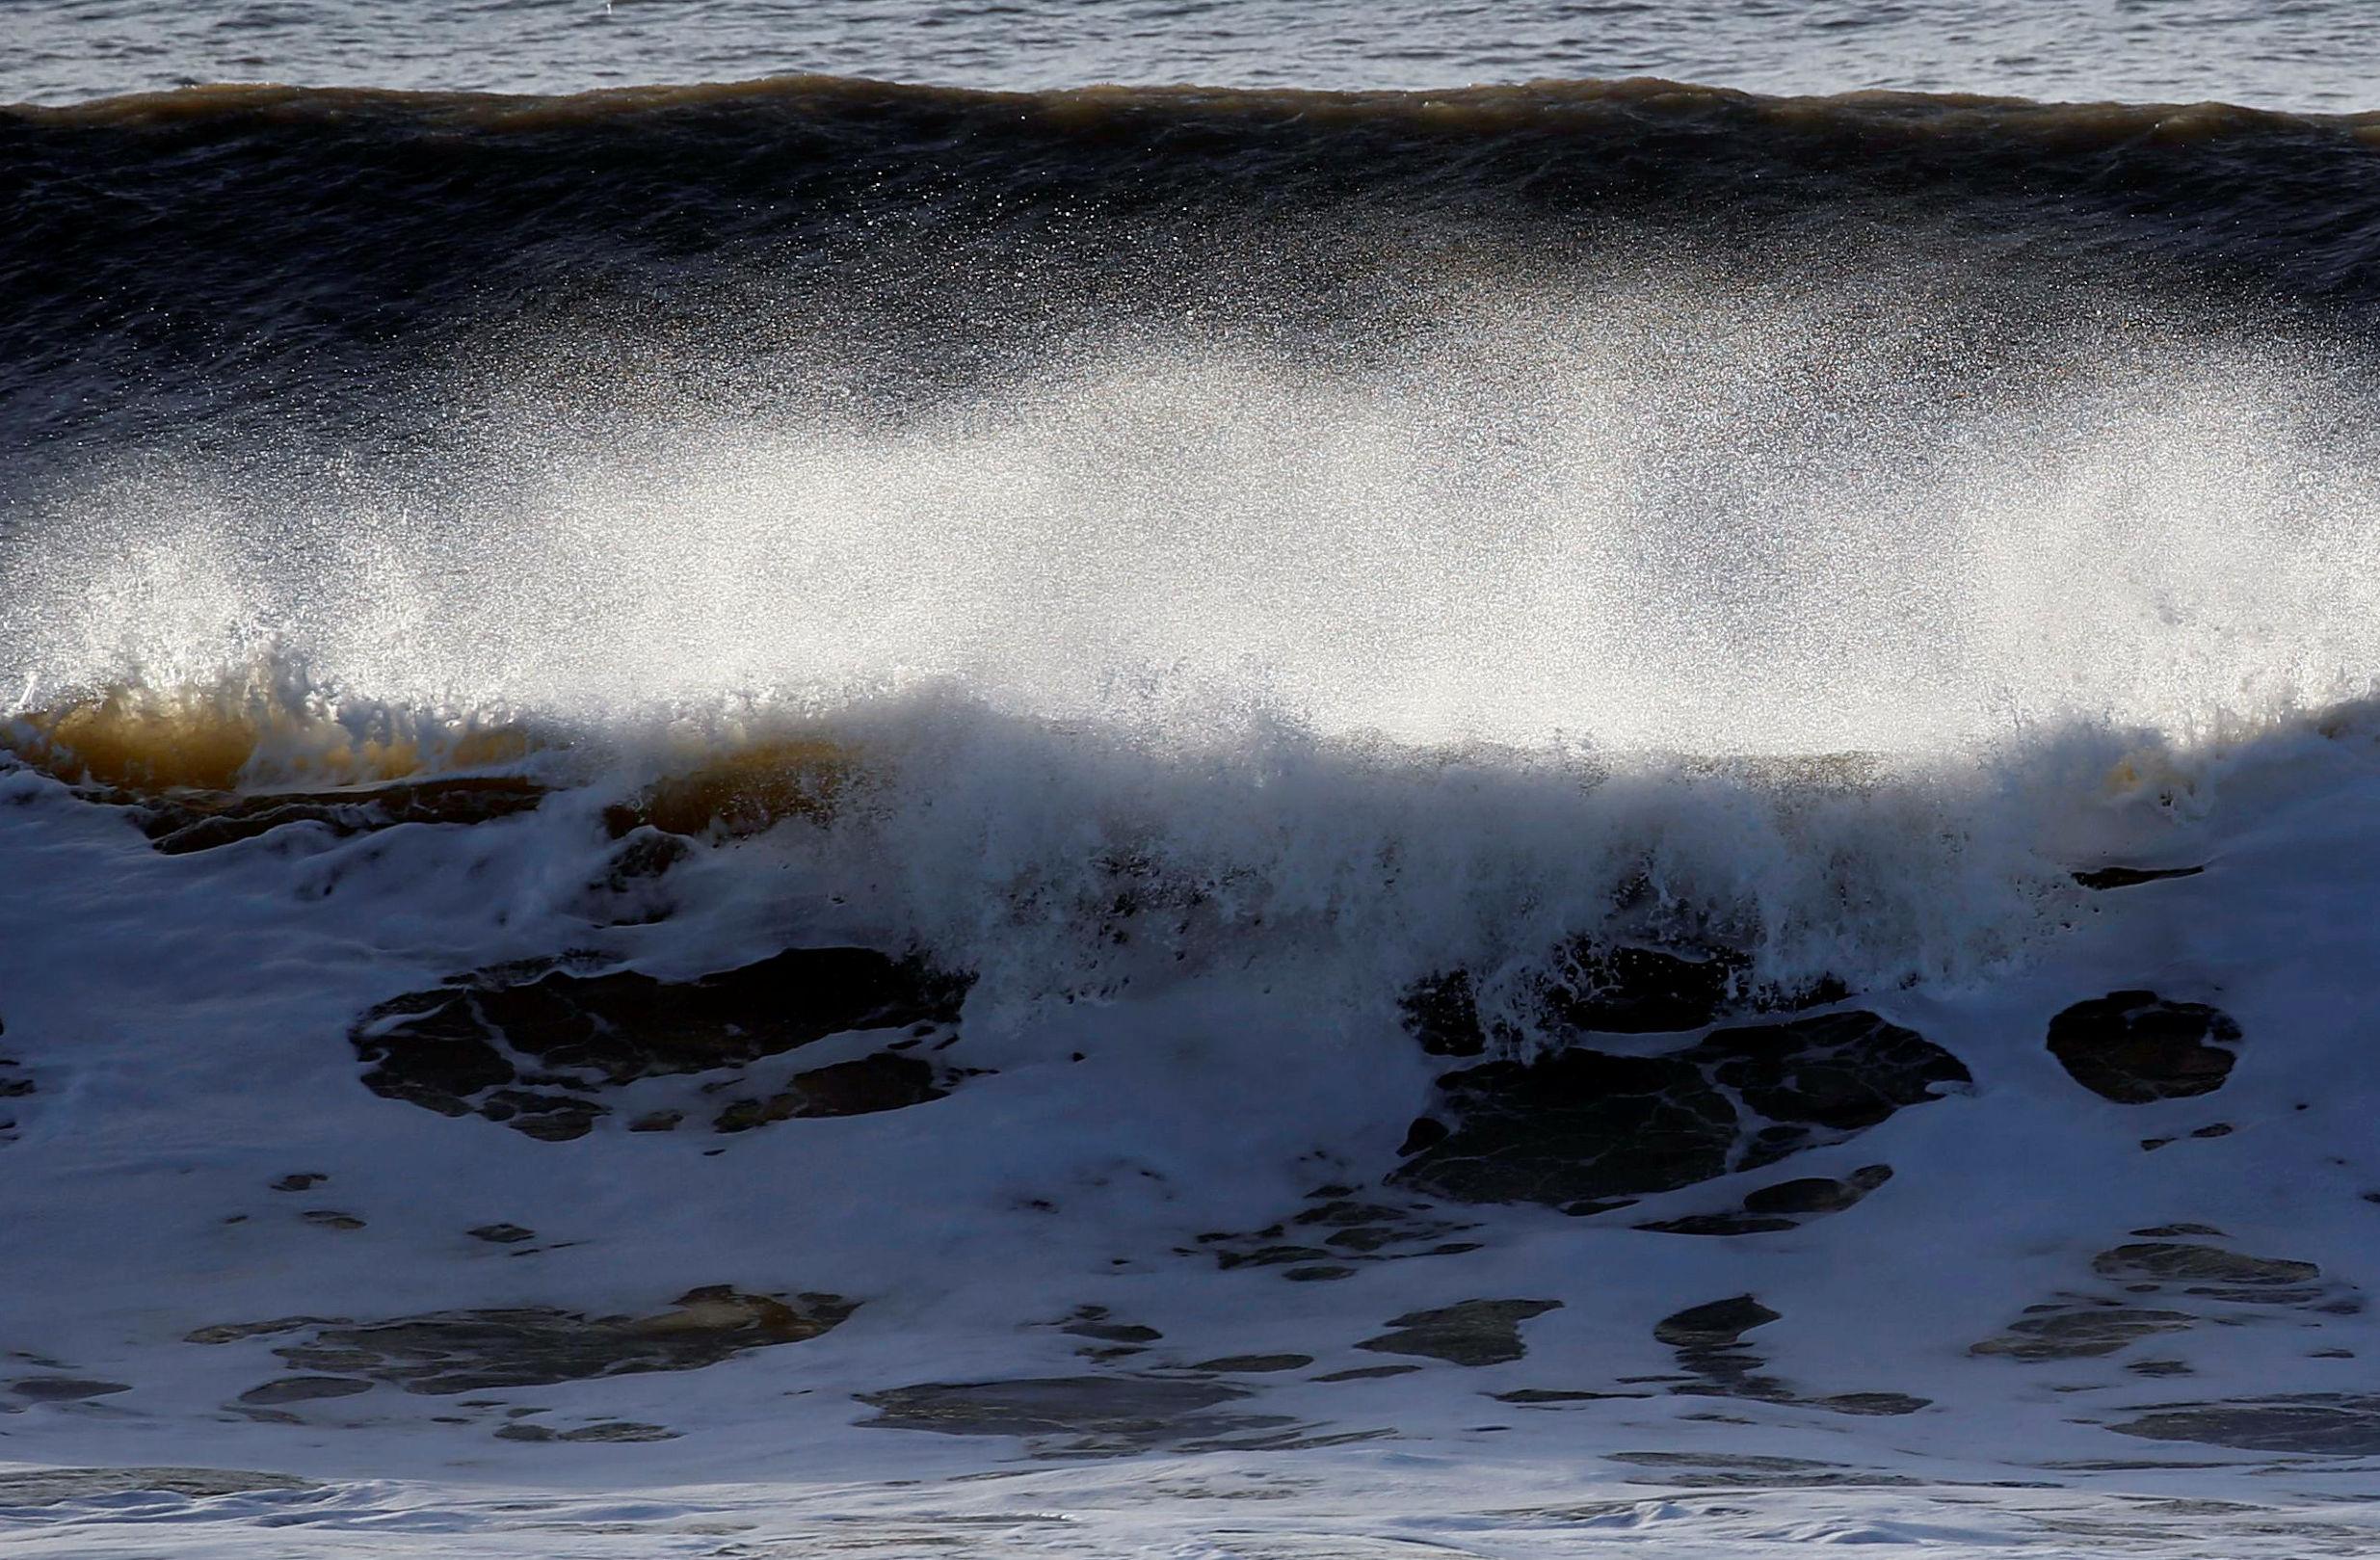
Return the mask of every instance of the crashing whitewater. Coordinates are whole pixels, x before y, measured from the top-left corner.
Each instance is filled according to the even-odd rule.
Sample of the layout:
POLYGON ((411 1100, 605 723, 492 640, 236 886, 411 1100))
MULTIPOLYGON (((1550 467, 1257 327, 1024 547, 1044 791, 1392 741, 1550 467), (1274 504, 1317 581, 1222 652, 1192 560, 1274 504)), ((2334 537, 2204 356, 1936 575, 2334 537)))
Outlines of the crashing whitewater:
POLYGON ((432 369, 246 421, 154 422, 46 455, 0 520, 0 1219, 16 1282, 0 1318, 0 1518, 25 1553, 396 1553, 1575 1554, 1759 1555, 1838 1542, 2235 1556, 2370 1552, 2380 1407, 2368 1374, 2380 1157, 2373 1150, 2380 629, 2367 364, 2337 331, 2087 283, 1937 287, 1724 264, 1681 243, 1657 265, 1493 261, 1441 234, 1435 272, 1344 331, 1164 308, 1124 330, 1050 329, 922 371, 846 321, 595 319, 444 343, 432 369))

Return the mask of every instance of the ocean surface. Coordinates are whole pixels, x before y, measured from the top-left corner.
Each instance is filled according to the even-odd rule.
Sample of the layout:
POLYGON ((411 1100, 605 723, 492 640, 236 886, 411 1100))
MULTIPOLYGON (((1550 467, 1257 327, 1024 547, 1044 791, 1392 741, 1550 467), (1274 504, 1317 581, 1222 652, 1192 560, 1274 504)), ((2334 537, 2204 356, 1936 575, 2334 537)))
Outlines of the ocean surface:
POLYGON ((674 5, 175 6, 40 0, 8 8, 0 130, 0 1547, 29 1555, 1779 1556, 1852 1542, 1950 1554, 2347 1557, 2380 1551, 2380 24, 2349 5, 674 5))
POLYGON ((421 0, 404 5, 214 0, 180 6, 143 0, 13 0, 10 55, 0 62, 0 99, 54 102, 221 81, 533 93, 807 73, 1036 92, 1101 83, 1368 90, 1437 89, 1480 83, 1656 76, 1788 95, 1879 89, 2025 96, 2048 100, 2232 101, 2300 112, 2367 109, 2380 47, 2357 0, 2080 0, 2071 5, 2030 0, 1516 0, 1516 4, 1455 0, 421 0))

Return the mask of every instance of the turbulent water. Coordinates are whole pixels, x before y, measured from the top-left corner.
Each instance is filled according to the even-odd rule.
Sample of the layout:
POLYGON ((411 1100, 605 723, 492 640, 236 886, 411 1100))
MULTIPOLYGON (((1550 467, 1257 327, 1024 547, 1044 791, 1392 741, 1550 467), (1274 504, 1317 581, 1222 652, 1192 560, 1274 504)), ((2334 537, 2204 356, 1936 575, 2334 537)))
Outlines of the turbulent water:
POLYGON ((242 1553, 294 1521, 346 1552, 642 1553, 912 1552, 1283 1554, 1761 1553, 1856 1540, 2061 1552, 2365 1553, 2380 1422, 2363 1305, 2380 1170, 2369 1145, 2380 633, 2378 119, 2351 95, 2377 34, 2342 9, 2188 16, 1809 8, 1761 25, 1655 9, 1389 21, 1263 7, 1124 8, 1089 42, 1033 12, 425 7, 402 44, 330 16, 39 5, 0 108, 0 1163, 17 1275, 0 1294, 0 1514, 33 1553, 143 1553, 150 1519, 242 1553), (2094 106, 1900 92, 1785 97, 1651 78, 1392 92, 1382 87, 1582 71, 2282 104, 2094 106), (818 76, 542 96, 469 93, 730 73, 723 61, 966 81, 970 89, 818 76), (91 97, 198 74, 305 82, 91 97), (1842 34, 1841 49, 1752 51, 1780 25, 1842 34))

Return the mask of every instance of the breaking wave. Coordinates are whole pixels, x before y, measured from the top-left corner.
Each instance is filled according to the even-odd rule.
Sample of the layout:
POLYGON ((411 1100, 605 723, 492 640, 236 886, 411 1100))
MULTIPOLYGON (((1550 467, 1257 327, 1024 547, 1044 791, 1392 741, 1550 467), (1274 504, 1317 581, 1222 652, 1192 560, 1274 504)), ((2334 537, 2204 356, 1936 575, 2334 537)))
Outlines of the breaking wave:
POLYGON ((2033 190, 2007 206, 2006 159, 2229 185, 2254 163, 2315 171, 2368 133, 2363 120, 1899 97, 1783 100, 1646 83, 1419 95, 1131 92, 1008 97, 833 81, 523 100, 235 89, 11 113, 49 222, 91 264, 22 319, 9 373, 134 388, 31 399, 0 558, 0 651, 14 752, 52 774, 119 794, 363 786, 455 773, 534 779, 556 859, 600 857, 604 808, 711 842, 982 975, 984 1000, 1094 993, 1222 968, 1378 992, 1443 967, 1521 972, 1576 937, 1734 949, 1759 983, 1957 981, 2007 964, 2081 913, 2074 867, 2166 851, 2230 754, 2312 741, 2380 674, 2370 367, 2348 330, 2233 286, 2314 210, 2268 203, 2257 244, 2179 223, 2111 277, 2108 233, 2033 190), (72 225, 93 180, 167 202, 193 223, 182 313, 145 336, 92 333, 128 297, 110 229, 72 225), (877 206, 794 172, 765 200, 727 144, 807 169, 903 168, 877 206), (1721 183, 1788 215, 1755 229, 1695 228, 1692 192, 1721 183), (389 187, 453 194, 436 233, 409 226, 389 187), (331 142, 377 161, 374 197, 317 166, 331 142), (1861 194, 1820 153, 1847 134, 1875 151, 1861 194), (240 220, 265 209, 290 254, 251 252, 240 220), (1591 169, 1634 192, 1616 211, 1567 180, 1591 169), (527 181, 500 198, 473 181, 499 166, 527 181))

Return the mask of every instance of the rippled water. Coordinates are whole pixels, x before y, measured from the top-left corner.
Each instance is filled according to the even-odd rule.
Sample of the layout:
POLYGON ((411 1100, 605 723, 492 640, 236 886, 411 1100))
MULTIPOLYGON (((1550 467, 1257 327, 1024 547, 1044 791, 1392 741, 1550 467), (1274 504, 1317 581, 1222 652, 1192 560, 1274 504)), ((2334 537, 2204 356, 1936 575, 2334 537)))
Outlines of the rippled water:
POLYGON ((1099 82, 1417 88, 1550 77, 1602 78, 1651 74, 1789 94, 1876 88, 1986 93, 2052 99, 2227 100, 2286 109, 2334 111, 2372 106, 2380 23, 2359 0, 1573 0, 1570 3, 1447 4, 1433 0, 424 0, 418 4, 184 4, 146 0, 11 0, 8 47, 0 52, 0 100, 55 101, 221 80, 529 92, 807 72, 1024 89, 1099 82))

